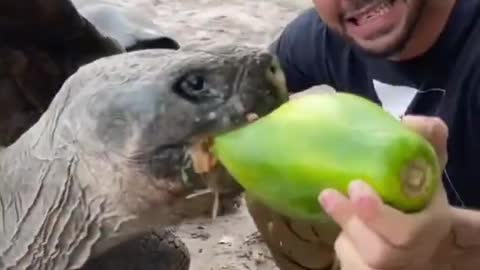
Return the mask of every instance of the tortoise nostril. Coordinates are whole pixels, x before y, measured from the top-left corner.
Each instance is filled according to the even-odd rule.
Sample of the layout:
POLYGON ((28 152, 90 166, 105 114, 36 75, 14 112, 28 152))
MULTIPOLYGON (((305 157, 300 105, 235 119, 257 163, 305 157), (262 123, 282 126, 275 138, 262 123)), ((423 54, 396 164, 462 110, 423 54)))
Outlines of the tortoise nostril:
POLYGON ((266 73, 267 71, 267 78, 272 79, 276 79, 278 75, 277 73, 281 72, 280 68, 279 70, 279 65, 277 60, 274 56, 270 56, 270 58, 267 65, 265 67, 267 68, 266 73))
POLYGON ((274 74, 275 74, 277 70, 276 66, 272 63, 270 66, 270 72, 274 74))
POLYGON ((285 101, 288 97, 288 90, 286 84, 286 82, 283 71, 281 68, 278 58, 272 55, 271 58, 270 62, 266 71, 266 77, 268 81, 272 84, 274 93, 281 101, 285 101))

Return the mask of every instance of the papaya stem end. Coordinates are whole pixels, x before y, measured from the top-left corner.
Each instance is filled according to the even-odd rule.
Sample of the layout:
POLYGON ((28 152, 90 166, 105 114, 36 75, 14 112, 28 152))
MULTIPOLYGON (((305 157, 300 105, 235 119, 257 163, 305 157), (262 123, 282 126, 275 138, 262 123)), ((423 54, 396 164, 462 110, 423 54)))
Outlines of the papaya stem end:
POLYGON ((404 191, 408 197, 416 197, 424 195, 428 190, 429 182, 432 176, 432 168, 423 160, 414 160, 404 169, 403 174, 401 178, 403 186, 404 191))

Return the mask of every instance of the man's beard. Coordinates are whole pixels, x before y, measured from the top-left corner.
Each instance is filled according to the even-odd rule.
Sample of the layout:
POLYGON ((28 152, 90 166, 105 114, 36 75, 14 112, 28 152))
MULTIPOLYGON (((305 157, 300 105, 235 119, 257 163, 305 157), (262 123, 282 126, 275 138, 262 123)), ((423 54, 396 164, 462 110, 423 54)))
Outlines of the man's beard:
MULTIPOLYGON (((345 39, 355 47, 369 55, 376 57, 380 57, 385 58, 393 57, 403 52, 406 47, 413 37, 415 31, 421 19, 425 12, 425 8, 429 0, 416 0, 416 5, 413 9, 412 12, 408 17, 399 38, 398 38, 387 47, 383 48, 381 51, 377 50, 371 50, 363 47, 354 40, 354 38, 350 37, 347 33, 344 25, 342 29, 343 33, 342 37, 345 39)), ((355 5, 361 6, 361 4, 373 1, 367 0, 357 0, 355 5)), ((399 1, 407 1, 405 0, 396 0, 399 1)))

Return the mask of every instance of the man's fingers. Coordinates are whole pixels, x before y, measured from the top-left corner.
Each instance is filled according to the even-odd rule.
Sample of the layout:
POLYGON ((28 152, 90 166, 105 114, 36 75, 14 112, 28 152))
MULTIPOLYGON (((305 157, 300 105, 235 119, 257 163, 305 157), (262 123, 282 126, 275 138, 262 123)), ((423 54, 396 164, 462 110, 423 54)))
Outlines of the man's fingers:
POLYGON ((417 237, 416 229, 419 228, 420 222, 425 222, 425 216, 408 216, 397 210, 384 205, 380 198, 370 186, 361 181, 355 181, 351 183, 349 190, 349 194, 356 211, 363 222, 373 231, 386 240, 386 242, 398 248, 403 248, 412 242, 412 238, 417 237))
POLYGON ((341 270, 373 270, 365 264, 360 254, 359 255, 355 248, 346 236, 346 235, 342 233, 338 237, 334 247, 337 257, 340 262, 341 270))
MULTIPOLYGON (((383 267, 396 267, 403 266, 406 259, 406 252, 403 250, 397 250, 364 223, 357 215, 353 202, 338 192, 331 190, 323 192, 320 196, 320 202, 325 210, 342 229, 343 234, 347 236, 349 240, 363 259, 363 261, 371 267, 377 267, 381 269, 383 267)), ((362 202, 367 209, 368 215, 377 215, 377 203, 367 199, 362 202)))
POLYGON ((434 230, 441 230, 444 226, 435 222, 443 222, 443 218, 447 215, 438 212, 447 210, 447 202, 443 192, 439 192, 434 198, 428 208, 417 214, 406 214, 383 203, 375 191, 368 185, 361 181, 354 181, 350 186, 349 193, 355 212, 363 222, 373 231, 385 239, 386 242, 397 248, 409 248, 413 242, 424 238, 420 237, 427 234, 435 234, 434 230))
POLYGON ((349 199, 339 192, 335 190, 331 189, 327 189, 322 192, 319 197, 320 203, 324 209, 337 224, 342 227, 353 217, 354 213, 354 209, 349 199))
POLYGON ((372 267, 381 268, 403 267, 407 260, 412 260, 411 253, 417 253, 416 260, 428 259, 432 254, 419 254, 423 252, 433 252, 434 248, 425 247, 428 245, 436 245, 436 241, 441 238, 449 227, 447 217, 449 212, 444 209, 448 205, 444 192, 439 192, 427 209, 417 214, 406 214, 383 203, 381 199, 370 186, 361 181, 353 181, 349 188, 349 199, 336 191, 328 191, 321 194, 320 201, 329 215, 334 219, 365 262, 372 267))
POLYGON ((439 118, 435 117, 419 116, 407 115, 402 118, 402 123, 412 130, 418 133, 428 140, 432 145, 435 149, 440 160, 442 168, 446 164, 448 157, 447 150, 448 128, 446 124, 439 118))

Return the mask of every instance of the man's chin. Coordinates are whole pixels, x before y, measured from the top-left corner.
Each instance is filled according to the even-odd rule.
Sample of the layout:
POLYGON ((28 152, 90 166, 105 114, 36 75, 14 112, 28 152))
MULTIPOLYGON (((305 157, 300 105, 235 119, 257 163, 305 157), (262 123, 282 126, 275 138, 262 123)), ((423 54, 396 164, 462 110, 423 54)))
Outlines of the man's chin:
POLYGON ((367 54, 371 56, 385 58, 389 58, 394 57, 402 52, 403 48, 404 48, 403 44, 389 44, 381 45, 369 43, 362 43, 356 42, 355 45, 360 49, 367 54))
POLYGON ((348 38, 353 45, 367 54, 376 57, 389 58, 394 57, 399 54, 404 50, 409 40, 409 35, 404 34, 402 35, 395 35, 395 33, 389 33, 369 40, 357 39, 353 37, 349 36, 348 38))

